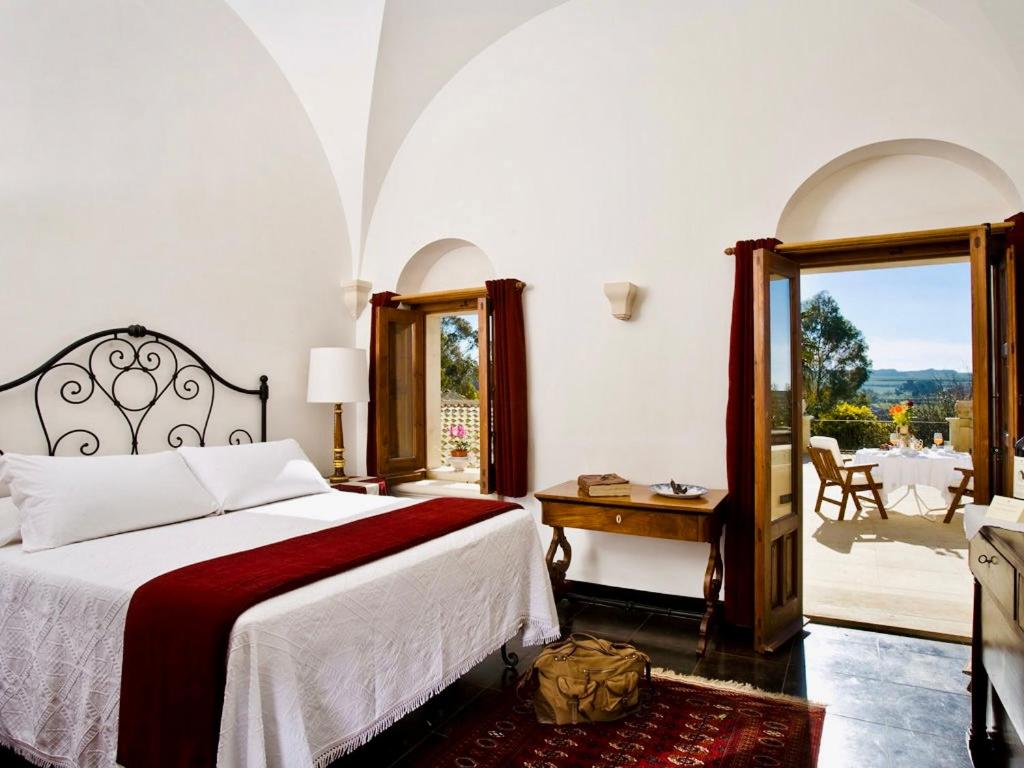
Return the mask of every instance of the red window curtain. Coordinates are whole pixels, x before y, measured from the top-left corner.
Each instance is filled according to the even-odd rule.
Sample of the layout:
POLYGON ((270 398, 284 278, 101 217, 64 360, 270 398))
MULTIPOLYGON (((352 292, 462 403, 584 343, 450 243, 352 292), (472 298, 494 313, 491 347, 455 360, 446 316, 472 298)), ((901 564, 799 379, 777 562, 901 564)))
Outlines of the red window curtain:
POLYGON ((1020 212, 1004 220, 1007 222, 1013 222, 1014 226, 1007 234, 1007 243, 1024 254, 1024 224, 1024 212, 1020 212))
POLYGON ((724 557, 726 571, 725 586, 725 621, 738 626, 752 626, 754 610, 754 581, 753 566, 754 544, 754 367, 753 254, 756 249, 773 247, 780 242, 772 238, 737 242, 735 248, 735 271, 729 370, 729 389, 726 422, 728 496, 726 510, 726 530, 724 557))
POLYGON ((523 283, 515 279, 486 281, 487 292, 490 299, 493 322, 492 354, 493 358, 493 441, 494 467, 493 486, 496 493, 509 497, 522 497, 528 494, 528 465, 527 375, 526 362, 525 331, 522 299, 523 283))
POLYGON ((375 401, 376 385, 376 364, 377 318, 376 307, 397 307, 398 303, 394 301, 394 297, 399 295, 393 292, 382 292, 373 295, 370 300, 371 310, 371 326, 369 348, 369 390, 370 398, 367 411, 367 432, 366 459, 367 475, 376 476, 378 470, 377 463, 376 436, 377 425, 375 401))

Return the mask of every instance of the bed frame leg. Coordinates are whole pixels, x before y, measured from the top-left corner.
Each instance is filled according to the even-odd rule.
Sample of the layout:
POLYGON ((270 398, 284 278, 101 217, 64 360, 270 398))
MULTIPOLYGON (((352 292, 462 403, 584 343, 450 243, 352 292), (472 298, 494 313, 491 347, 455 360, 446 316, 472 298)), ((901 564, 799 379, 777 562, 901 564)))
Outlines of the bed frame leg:
POLYGON ((519 662, 519 656, 514 652, 509 652, 507 648, 507 643, 503 643, 501 647, 501 656, 506 669, 515 671, 519 662))

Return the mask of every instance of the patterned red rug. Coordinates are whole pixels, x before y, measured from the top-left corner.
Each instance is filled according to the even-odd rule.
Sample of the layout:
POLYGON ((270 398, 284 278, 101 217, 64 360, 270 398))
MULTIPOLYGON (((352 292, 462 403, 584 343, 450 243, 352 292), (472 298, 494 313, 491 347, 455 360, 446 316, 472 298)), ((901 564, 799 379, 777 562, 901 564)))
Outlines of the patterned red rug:
POLYGON ((530 703, 519 701, 512 689, 464 717, 449 736, 418 760, 415 765, 433 768, 597 768, 625 766, 640 768, 691 766, 706 768, 815 768, 825 713, 824 707, 801 700, 691 678, 655 676, 653 690, 638 713, 617 722, 576 726, 538 725, 530 703))

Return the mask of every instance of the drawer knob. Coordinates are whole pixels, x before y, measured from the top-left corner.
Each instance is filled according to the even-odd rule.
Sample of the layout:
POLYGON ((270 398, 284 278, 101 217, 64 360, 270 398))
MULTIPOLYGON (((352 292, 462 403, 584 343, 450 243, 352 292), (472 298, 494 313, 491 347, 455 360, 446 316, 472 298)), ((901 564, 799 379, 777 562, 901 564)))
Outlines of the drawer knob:
POLYGON ((615 521, 617 524, 621 524, 622 520, 622 518, 621 514, 616 514, 615 521))
POLYGON ((996 557, 994 556, 979 555, 978 562, 982 564, 995 564, 998 562, 996 557))

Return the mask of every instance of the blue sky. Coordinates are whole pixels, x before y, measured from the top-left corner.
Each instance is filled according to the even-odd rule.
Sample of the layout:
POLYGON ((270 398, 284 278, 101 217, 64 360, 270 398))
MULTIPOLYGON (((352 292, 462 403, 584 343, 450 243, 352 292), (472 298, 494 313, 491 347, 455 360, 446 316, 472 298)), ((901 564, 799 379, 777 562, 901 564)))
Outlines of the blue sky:
POLYGON ((969 371, 971 364, 970 309, 970 277, 968 263, 949 264, 800 275, 802 300, 827 290, 837 301, 843 314, 864 333, 874 368, 895 368, 901 370, 936 368, 969 371))

